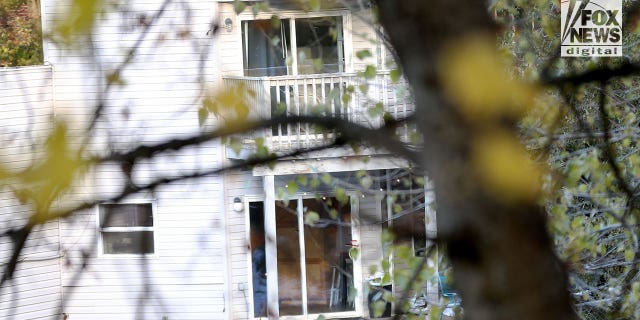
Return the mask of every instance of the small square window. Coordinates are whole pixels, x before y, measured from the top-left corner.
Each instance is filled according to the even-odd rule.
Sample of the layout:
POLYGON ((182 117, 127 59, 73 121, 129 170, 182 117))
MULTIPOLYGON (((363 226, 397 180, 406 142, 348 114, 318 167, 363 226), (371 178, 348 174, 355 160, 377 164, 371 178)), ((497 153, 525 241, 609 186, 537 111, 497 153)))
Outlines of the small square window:
POLYGON ((102 254, 152 254, 155 252, 154 239, 154 228, 153 205, 150 203, 137 203, 133 204, 103 204, 99 206, 99 224, 102 249, 102 254))

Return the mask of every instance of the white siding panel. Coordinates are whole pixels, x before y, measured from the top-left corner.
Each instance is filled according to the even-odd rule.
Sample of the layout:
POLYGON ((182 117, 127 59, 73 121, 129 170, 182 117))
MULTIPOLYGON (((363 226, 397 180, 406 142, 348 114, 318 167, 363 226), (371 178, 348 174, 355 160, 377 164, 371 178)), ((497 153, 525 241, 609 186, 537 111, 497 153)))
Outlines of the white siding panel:
POLYGON ((141 286, 131 286, 125 287, 109 285, 96 287, 83 286, 79 287, 65 287, 65 292, 71 293, 74 298, 73 305, 68 307, 66 311, 72 319, 84 318, 89 319, 135 319, 136 312, 142 307, 147 319, 162 319, 163 315, 170 319, 224 319, 224 296, 222 292, 222 285, 216 284, 174 284, 172 285, 154 285, 149 292, 141 286), (109 314, 104 313, 105 308, 109 310, 109 314))
MULTIPOLYGON (((0 120, 0 162, 4 166, 17 170, 26 168, 38 155, 33 152, 33 146, 44 141, 52 122, 50 116, 53 112, 53 74, 50 66, 33 66, 35 67, 0 68, 0 109, 2 113, 0 120)), ((52 222, 42 226, 37 226, 32 232, 25 245, 13 279, 0 293, 0 317, 19 319, 42 319, 54 315, 60 302, 60 278, 58 232, 58 222, 52 222)), ((30 206, 22 205, 8 189, 1 189, 0 194, 0 230, 5 231, 21 227, 25 224, 31 211, 30 206)), ((13 242, 8 238, 0 238, 0 259, 4 265, 10 259, 14 248, 13 242)))

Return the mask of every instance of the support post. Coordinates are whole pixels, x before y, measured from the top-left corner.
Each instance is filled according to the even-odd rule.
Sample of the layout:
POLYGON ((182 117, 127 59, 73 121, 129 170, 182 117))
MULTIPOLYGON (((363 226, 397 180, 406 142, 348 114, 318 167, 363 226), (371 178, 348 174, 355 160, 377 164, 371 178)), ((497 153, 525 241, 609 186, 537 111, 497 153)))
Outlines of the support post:
POLYGON ((278 288, 277 250, 276 222, 275 193, 275 180, 273 175, 265 175, 263 181, 263 187, 265 194, 264 210, 265 220, 265 247, 267 275, 267 297, 268 315, 269 319, 279 319, 278 288))

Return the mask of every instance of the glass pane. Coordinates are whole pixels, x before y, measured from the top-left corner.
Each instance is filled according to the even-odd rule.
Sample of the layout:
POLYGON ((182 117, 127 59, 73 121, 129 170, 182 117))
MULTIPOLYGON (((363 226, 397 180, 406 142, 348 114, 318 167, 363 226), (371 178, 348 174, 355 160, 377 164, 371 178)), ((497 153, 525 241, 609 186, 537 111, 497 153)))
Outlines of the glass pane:
POLYGON ((305 239, 305 256, 307 287, 307 304, 308 312, 313 314, 354 310, 354 296, 352 292, 354 287, 353 276, 353 262, 349 256, 349 251, 352 238, 351 227, 350 204, 341 205, 336 198, 324 198, 323 200, 305 199, 303 205, 306 211, 313 211, 319 213, 319 219, 314 226, 305 225, 304 235, 305 239))
POLYGON ((149 254, 154 253, 153 231, 137 231, 135 232, 102 232, 103 250, 103 254, 149 254))
POLYGON ((100 205, 99 214, 100 212, 100 226, 104 228, 105 227, 153 227, 153 219, 152 206, 149 202, 145 204, 108 204, 100 205))
POLYGON ((302 314, 302 304, 300 258, 298 221, 297 212, 297 201, 290 201, 287 206, 283 201, 276 201, 276 224, 277 246, 278 284, 278 294, 280 315, 298 315, 302 314))
POLYGON ((331 73, 344 72, 342 25, 342 17, 334 17, 324 17, 304 19, 296 19, 295 23, 298 65, 298 74, 304 74, 331 73))
POLYGON ((266 264, 267 258, 265 252, 264 214, 264 206, 263 202, 252 202, 249 204, 250 212, 250 239, 252 263, 253 296, 254 306, 254 317, 266 317, 268 313, 267 310, 267 273, 266 264))
POLYGON ((280 23, 275 25, 271 20, 255 20, 242 22, 242 33, 245 76, 272 76, 287 75, 287 70, 286 59, 288 51, 290 47, 289 38, 289 27, 290 20, 284 18, 280 23))

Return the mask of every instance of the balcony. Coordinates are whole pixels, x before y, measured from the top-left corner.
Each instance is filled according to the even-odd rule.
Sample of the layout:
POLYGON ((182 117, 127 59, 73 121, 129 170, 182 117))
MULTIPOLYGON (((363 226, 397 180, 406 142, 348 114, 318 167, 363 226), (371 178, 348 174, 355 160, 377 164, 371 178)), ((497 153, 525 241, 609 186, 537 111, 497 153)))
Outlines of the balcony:
MULTIPOLYGON (((408 86, 403 80, 394 83, 388 73, 380 73, 366 80, 360 75, 344 73, 289 76, 259 77, 227 76, 223 78, 224 85, 230 87, 242 86, 251 93, 249 97, 250 113, 252 117, 265 119, 275 115, 306 115, 310 114, 339 117, 370 128, 376 128, 382 126, 382 115, 385 111, 395 118, 405 117, 414 111, 414 107, 408 86)), ((308 124, 291 124, 277 126, 252 133, 244 137, 245 144, 251 144, 258 137, 263 137, 270 151, 283 152, 316 146, 330 142, 333 136, 330 132, 321 132, 308 124)), ((404 141, 408 141, 410 129, 405 127, 398 129, 397 133, 404 141)))

